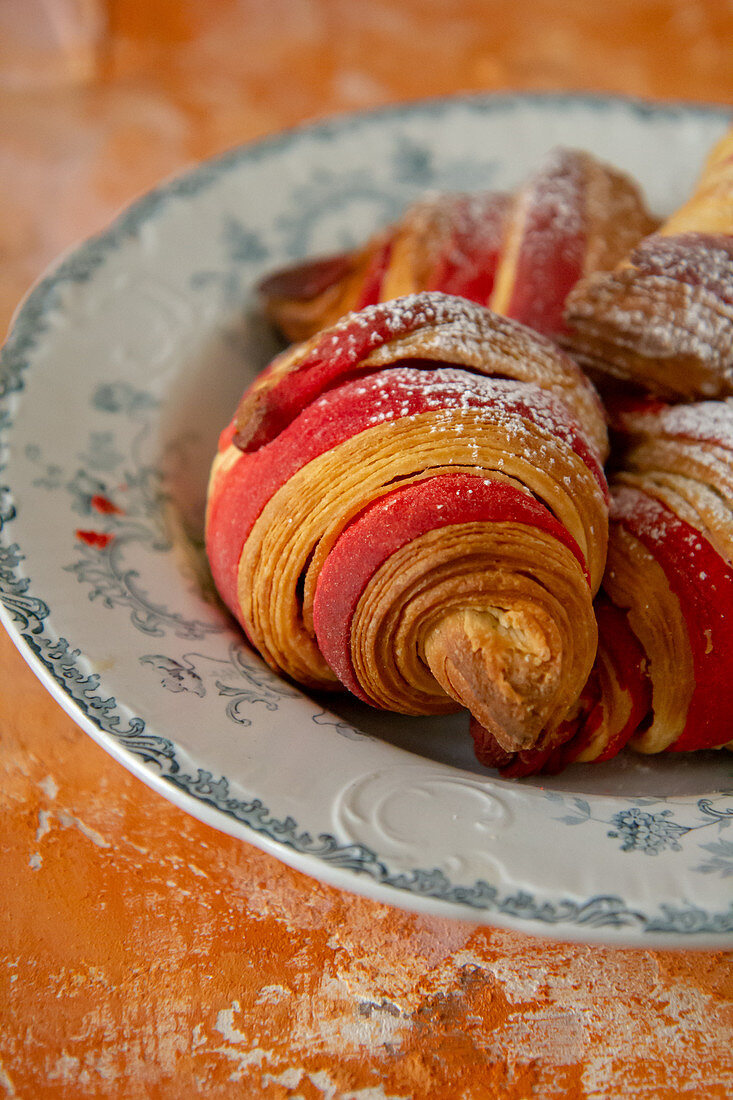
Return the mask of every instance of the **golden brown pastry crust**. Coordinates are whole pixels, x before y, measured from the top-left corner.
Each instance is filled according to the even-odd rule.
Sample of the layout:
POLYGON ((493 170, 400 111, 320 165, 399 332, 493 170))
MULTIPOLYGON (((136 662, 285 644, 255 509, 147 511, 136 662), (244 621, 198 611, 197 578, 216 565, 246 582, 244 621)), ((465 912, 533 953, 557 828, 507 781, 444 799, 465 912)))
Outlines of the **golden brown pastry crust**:
POLYGON ((733 395, 733 129, 711 153, 693 196, 654 233, 643 241, 610 273, 597 273, 579 282, 567 298, 565 313, 567 331, 562 341, 580 363, 597 377, 607 374, 670 400, 692 400, 733 395))
POLYGON ((608 554, 602 589, 595 602, 600 639, 594 667, 576 707, 550 735, 539 739, 530 751, 509 752, 474 722, 473 731, 480 759, 512 776, 559 770, 570 762, 605 761, 627 746, 646 754, 730 747, 733 702, 733 400, 671 405, 647 399, 616 404, 612 420, 618 469, 612 481, 608 554))
POLYGON ((412 204, 395 224, 376 233, 369 241, 350 252, 307 261, 271 274, 258 287, 265 312, 289 340, 303 341, 350 311, 425 290, 459 295, 551 335, 563 329, 562 310, 567 293, 579 278, 614 267, 658 223, 647 211, 638 187, 629 177, 582 151, 560 149, 552 150, 513 195, 495 193, 430 195, 412 204))
POLYGON ((374 307, 351 316, 275 363, 244 397, 211 471, 206 545, 219 590, 253 643, 272 666, 309 687, 334 687, 339 681, 371 705, 422 715, 468 706, 508 747, 530 748, 546 728, 557 726, 579 693, 592 663, 597 635, 591 600, 604 571, 608 501, 598 448, 604 442, 605 420, 591 387, 570 360, 546 340, 465 300, 428 293, 374 307))
POLYGON ((723 397, 733 393, 733 237, 689 232, 678 236, 652 235, 632 252, 627 262, 613 272, 595 275, 579 284, 568 297, 565 314, 569 333, 561 342, 594 377, 608 374, 671 400, 692 400, 703 397, 723 397))

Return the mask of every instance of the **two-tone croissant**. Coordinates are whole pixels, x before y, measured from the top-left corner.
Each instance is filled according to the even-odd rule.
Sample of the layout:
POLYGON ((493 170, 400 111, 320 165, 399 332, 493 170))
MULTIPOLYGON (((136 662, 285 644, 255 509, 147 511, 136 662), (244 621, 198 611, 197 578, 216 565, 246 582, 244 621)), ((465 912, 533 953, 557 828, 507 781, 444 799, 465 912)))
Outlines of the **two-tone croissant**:
POLYGON ((420 291, 438 291, 467 298, 549 335, 562 330, 565 298, 578 280, 596 271, 610 270, 657 224, 646 209, 638 187, 629 177, 584 152, 559 148, 550 153, 514 194, 440 194, 424 198, 410 206, 397 223, 383 230, 355 251, 303 263, 270 275, 259 287, 266 313, 290 340, 301 340, 330 325, 346 312, 420 291))
POLYGON ((595 604, 600 636, 597 660, 575 712, 555 733, 554 743, 542 750, 509 754, 474 722, 473 729, 479 759, 512 775, 558 770, 573 761, 607 760, 627 745, 642 753, 718 748, 731 742, 733 701, 733 402, 719 401, 673 406, 653 401, 637 401, 617 409, 614 420, 624 464, 613 480, 608 559, 602 591, 595 604))
POLYGON ((276 273, 260 287, 267 312, 289 337, 308 339, 279 356, 245 393, 211 470, 206 547, 219 591, 256 648, 275 669, 312 688, 345 687, 370 705, 412 715, 467 708, 479 761, 515 776, 613 757, 627 745, 643 753, 717 748, 730 742, 733 691, 733 403, 705 398, 733 394, 733 133, 713 152, 694 197, 657 231, 632 183, 583 154, 557 151, 515 195, 442 196, 417 203, 400 222, 351 253, 276 273), (665 399, 619 396, 607 385, 614 439, 611 515, 602 464, 608 455, 604 410, 581 367, 665 399))
POLYGON ((675 406, 649 397, 620 400, 608 390, 614 444, 608 560, 602 588, 595 604, 600 639, 595 664, 575 710, 540 751, 508 753, 474 720, 472 727, 478 758, 513 775, 559 770, 571 761, 607 760, 627 745, 643 753, 716 748, 731 743, 733 690, 733 567, 733 407, 727 399, 699 400, 733 392, 733 130, 711 153, 695 193, 657 232, 640 243, 612 273, 597 273, 578 283, 567 299, 564 344, 595 377, 613 376, 641 391, 692 404, 675 406))
POLYGON ((207 549, 217 587, 254 646, 275 669, 312 688, 346 687, 371 705, 409 714, 443 713, 465 706, 507 751, 529 750, 556 728, 576 702, 590 671, 596 647, 596 623, 592 604, 605 564, 608 497, 601 463, 606 451, 605 420, 595 392, 575 364, 550 342, 524 327, 455 296, 425 293, 366 308, 277 358, 244 395, 231 426, 224 432, 211 474, 207 522, 207 549))

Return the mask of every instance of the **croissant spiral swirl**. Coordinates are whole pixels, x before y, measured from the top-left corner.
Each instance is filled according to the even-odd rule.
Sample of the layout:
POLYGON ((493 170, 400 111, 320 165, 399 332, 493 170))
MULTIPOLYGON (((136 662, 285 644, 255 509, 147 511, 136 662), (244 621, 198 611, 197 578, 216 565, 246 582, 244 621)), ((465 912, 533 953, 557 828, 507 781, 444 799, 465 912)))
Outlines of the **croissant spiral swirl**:
POLYGON ((514 775, 558 770, 571 761, 607 760, 628 744, 638 752, 688 751, 731 746, 733 703, 733 456, 733 401, 720 401, 671 406, 652 401, 629 402, 615 410, 614 425, 622 442, 623 464, 613 481, 607 570, 596 608, 600 634, 597 659, 574 716, 556 730, 555 744, 543 752, 507 753, 474 723, 473 730, 480 758, 514 775))
POLYGON ((207 548, 217 588, 254 645, 272 666, 311 688, 345 687, 372 705, 410 714, 440 713, 466 706, 507 750, 529 749, 561 722, 583 688, 595 653, 596 625, 591 602, 605 567, 608 498, 600 458, 605 452, 605 421, 594 391, 575 365, 551 343, 515 323, 456 297, 426 293, 366 308, 276 359, 245 394, 232 424, 224 431, 211 473, 207 520, 207 548))

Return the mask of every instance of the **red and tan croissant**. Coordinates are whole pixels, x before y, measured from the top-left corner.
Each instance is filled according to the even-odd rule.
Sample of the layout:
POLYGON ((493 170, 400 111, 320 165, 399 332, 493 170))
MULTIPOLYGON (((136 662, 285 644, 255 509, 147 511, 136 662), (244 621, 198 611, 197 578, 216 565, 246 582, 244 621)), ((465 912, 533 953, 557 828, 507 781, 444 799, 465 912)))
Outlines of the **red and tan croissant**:
POLYGON ((731 401, 713 401, 674 406, 652 401, 641 401, 616 409, 615 426, 623 441, 623 464, 612 485, 612 506, 607 567, 601 597, 596 602, 599 631, 598 657, 574 717, 557 730, 555 746, 543 752, 507 754, 476 723, 473 727, 479 758, 516 776, 539 770, 558 770, 571 761, 607 760, 628 744, 638 752, 688 751, 726 746, 733 739, 733 410, 731 401))
POLYGON ((711 152, 694 194, 662 227, 643 241, 611 272, 593 274, 579 282, 568 296, 565 313, 567 331, 562 342, 595 377, 609 375, 670 400, 692 400, 733 395, 733 129, 711 152))
POLYGON ((626 176, 583 152, 559 148, 551 153, 515 194, 450 194, 428 197, 413 204, 396 224, 380 232, 356 251, 307 262, 269 276, 259 288, 269 318, 292 340, 303 340, 352 310, 426 289, 462 296, 522 322, 543 333, 552 334, 563 329, 562 313, 566 296, 578 279, 594 271, 612 269, 656 224, 646 210, 637 186, 626 176))
POLYGON ((366 308, 277 358, 245 394, 212 467, 207 516, 207 551, 218 590, 269 665, 311 688, 346 687, 371 705, 409 714, 441 713, 465 706, 507 751, 529 750, 564 719, 587 679, 597 642, 592 603, 605 563, 608 500, 601 462, 605 447, 605 421, 595 392, 576 366, 548 340, 463 299, 436 293, 424 293, 366 308))
MULTIPOLYGON (((513 775, 559 770, 571 761, 607 760, 628 744, 639 752, 684 751, 724 746, 733 738, 733 567, 733 408, 728 400, 699 400, 675 407, 658 400, 638 398, 612 404, 615 446, 608 562, 601 595, 595 600, 600 639, 595 665, 574 714, 555 731, 553 742, 539 751, 508 753, 475 721, 472 728, 479 758, 513 775)), ((677 401, 733 392, 733 130, 712 151, 694 195, 655 234, 643 241, 615 271, 581 280, 567 299, 568 345, 583 365, 677 401)))

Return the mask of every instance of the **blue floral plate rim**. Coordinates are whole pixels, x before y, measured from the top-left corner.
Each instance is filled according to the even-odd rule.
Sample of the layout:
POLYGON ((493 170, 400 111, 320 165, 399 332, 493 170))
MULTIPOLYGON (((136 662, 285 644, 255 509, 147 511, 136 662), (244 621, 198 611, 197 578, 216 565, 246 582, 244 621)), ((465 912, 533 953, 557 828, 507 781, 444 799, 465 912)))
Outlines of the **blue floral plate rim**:
MULTIPOLYGON (((17 645, 58 701, 87 732, 123 764, 169 798, 212 825, 248 839, 321 879, 409 907, 558 936, 607 942, 712 945, 733 943, 733 908, 698 906, 690 895, 675 901, 652 899, 646 908, 613 891, 584 897, 573 891, 542 891, 480 878, 462 883, 428 862, 405 870, 367 844, 301 826, 290 813, 273 813, 259 797, 240 798, 225 777, 203 767, 191 768, 175 742, 105 691, 104 675, 89 669, 87 653, 49 627, 51 608, 25 570, 26 548, 13 540, 23 496, 10 480, 0 492, 0 615, 17 645)), ((360 126, 372 131, 462 111, 491 118, 502 112, 623 110, 642 120, 715 119, 721 126, 731 113, 727 108, 675 103, 653 104, 619 97, 552 94, 463 96, 384 108, 364 114, 335 116, 230 151, 171 179, 131 205, 109 228, 71 252, 34 287, 17 312, 0 364, 0 481, 4 480, 13 438, 14 413, 26 389, 25 376, 51 317, 59 311, 59 291, 92 283, 109 258, 163 214, 171 196, 189 203, 214 188, 221 178, 301 143, 337 142, 360 126)), ((577 834, 577 826, 600 825, 619 850, 639 858, 683 852, 688 839, 704 827, 709 843, 698 845, 699 873, 722 880, 733 871, 733 846, 722 835, 733 817, 731 793, 722 791, 664 799, 626 799, 600 822, 604 797, 548 790, 531 794, 532 803, 545 802, 548 816, 577 834)), ((230 706, 273 707, 283 704, 274 678, 237 648, 227 659, 245 686, 226 684, 230 706)), ((203 678, 191 662, 167 655, 145 654, 139 660, 163 673, 180 695, 205 690, 203 678)), ((347 740, 373 742, 359 730, 319 709, 309 717, 347 740)), ((104 534, 120 543, 132 521, 108 512, 104 534)), ((411 767, 412 756, 397 748, 390 757, 389 768, 411 767)), ((76 583, 90 585, 84 557, 75 563, 76 583)), ((420 783, 444 774, 430 763, 422 768, 420 783)), ((81 481, 72 492, 75 509, 84 495, 81 481)), ((123 415, 145 419, 139 407, 123 415)), ((464 789, 483 787, 473 776, 464 789)), ((244 256, 247 238, 239 238, 240 253, 244 256)), ((175 622, 173 630, 193 628, 175 622)), ((208 621, 213 636, 218 626, 208 621)))

